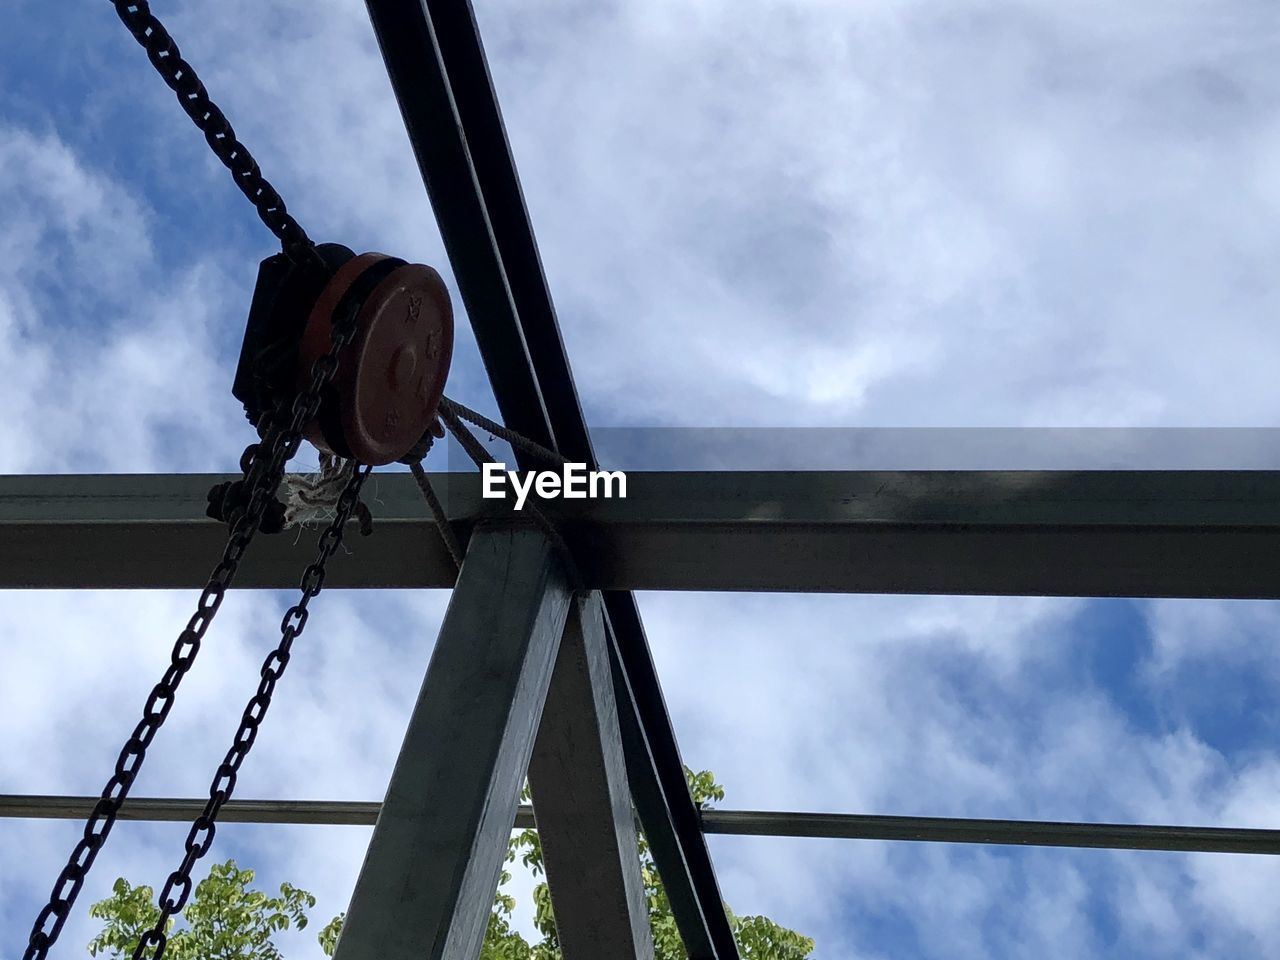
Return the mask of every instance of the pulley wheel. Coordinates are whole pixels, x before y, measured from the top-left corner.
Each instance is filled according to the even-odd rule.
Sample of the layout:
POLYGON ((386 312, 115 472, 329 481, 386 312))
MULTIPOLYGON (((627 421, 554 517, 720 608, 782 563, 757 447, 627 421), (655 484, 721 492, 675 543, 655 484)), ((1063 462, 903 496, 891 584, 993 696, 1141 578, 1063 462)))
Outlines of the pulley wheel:
POLYGON ((355 336, 340 354, 339 364, 316 419, 304 429, 308 439, 321 449, 371 465, 384 465, 402 458, 414 447, 433 424, 449 368, 453 343, 453 316, 447 289, 438 273, 428 265, 412 264, 378 253, 364 253, 345 263, 327 284, 312 308, 299 348, 298 383, 301 388, 310 382, 313 363, 329 351, 334 314, 356 312, 355 336))

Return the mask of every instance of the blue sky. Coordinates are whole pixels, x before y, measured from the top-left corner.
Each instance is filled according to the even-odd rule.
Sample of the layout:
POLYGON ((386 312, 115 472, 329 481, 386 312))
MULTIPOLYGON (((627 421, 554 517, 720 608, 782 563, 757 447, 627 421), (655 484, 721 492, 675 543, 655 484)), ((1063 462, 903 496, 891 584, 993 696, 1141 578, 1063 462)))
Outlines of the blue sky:
MULTIPOLYGON (((1272 427, 1280 406, 1274 371, 1280 230, 1280 8, 1255 0, 762 2, 479 0, 477 13, 589 420, 610 427, 1272 427)), ((686 760, 717 771, 732 807, 1251 826, 1280 824, 1273 604, 1070 599, 643 595, 641 606, 686 760)), ((106 3, 11 1, 0 49, 0 463, 5 473, 231 470, 249 434, 228 389, 257 263, 274 245, 106 3)), ((1257 957, 1280 951, 1279 867, 1261 858, 713 837, 712 848, 727 899, 817 937, 820 958, 1257 957)), ((311 236, 447 266, 361 3, 231 1, 155 8, 311 236)), ((0 792, 93 793, 99 789, 194 598, 159 593, 0 594, 0 792)), ((238 787, 242 797, 380 798, 447 596, 435 593, 325 593, 238 787)), ((137 786, 138 795, 199 796, 224 749, 286 597, 243 593, 228 601, 137 786)), ((321 921, 345 907, 368 836, 366 828, 226 826, 214 851, 316 891, 321 921)), ((80 827, 72 823, 0 822, 0 950, 14 956, 80 827)), ((77 957, 94 928, 84 913, 118 875, 157 885, 176 862, 186 827, 121 824, 100 859, 57 955, 77 957)), ((448 390, 460 401, 493 408, 473 344, 464 332, 448 390)), ((319 956, 310 933, 288 939, 289 957, 319 956)))

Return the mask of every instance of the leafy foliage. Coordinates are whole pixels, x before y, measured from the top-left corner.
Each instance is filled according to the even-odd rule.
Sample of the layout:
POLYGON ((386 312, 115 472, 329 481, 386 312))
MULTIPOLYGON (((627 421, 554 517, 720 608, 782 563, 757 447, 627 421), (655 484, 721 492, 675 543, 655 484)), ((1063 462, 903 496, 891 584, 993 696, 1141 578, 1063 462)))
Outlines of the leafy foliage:
MULTIPOLYGON (((284 960, 272 940, 273 935, 294 926, 302 930, 307 924, 306 910, 315 906, 314 896, 289 884, 281 884, 279 897, 271 897, 250 887, 255 875, 252 869, 241 869, 232 861, 213 865, 208 876, 198 884, 182 916, 186 927, 175 932, 175 922, 170 919, 167 932, 171 936, 165 954, 173 960, 284 960)), ((113 896, 92 906, 89 915, 107 921, 104 929, 88 945, 90 956, 102 955, 111 959, 130 957, 141 935, 152 927, 161 914, 150 886, 133 887, 121 877, 113 885, 113 896)))
MULTIPOLYGON (((285 882, 276 898, 250 888, 255 874, 229 861, 213 866, 209 876, 198 885, 182 916, 185 926, 175 931, 171 920, 167 956, 175 960, 283 960, 271 936, 292 926, 302 930, 307 924, 306 910, 315 906, 314 896, 285 882)), ((516 901, 502 889, 512 878, 504 868, 481 952, 481 960, 562 960, 548 884, 544 880, 533 889, 534 922, 541 939, 532 945, 510 927, 516 901)), ((151 887, 132 887, 121 878, 114 885, 113 896, 91 906, 91 916, 107 921, 104 930, 88 944, 91 956, 115 960, 128 958, 142 933, 151 928, 159 914, 151 887)), ((739 917, 728 911, 743 960, 809 960, 815 941, 759 915, 739 917)), ((645 840, 639 838, 641 872, 657 960, 688 960, 666 895, 645 840)), ((536 829, 517 832, 509 841, 507 863, 518 859, 538 877, 545 874, 542 850, 536 829)), ((685 771, 692 797, 700 810, 724 799, 724 791, 710 771, 685 771)), ((325 957, 333 955, 344 917, 339 914, 319 932, 318 940, 325 957)))

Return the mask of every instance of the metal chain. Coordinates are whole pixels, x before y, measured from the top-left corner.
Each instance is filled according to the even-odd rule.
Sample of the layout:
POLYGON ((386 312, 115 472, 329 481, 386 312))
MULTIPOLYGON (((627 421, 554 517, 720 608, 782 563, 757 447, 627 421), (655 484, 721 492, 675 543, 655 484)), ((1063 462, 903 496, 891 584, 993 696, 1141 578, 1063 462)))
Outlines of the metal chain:
POLYGON ((183 59, 175 42, 151 11, 147 0, 111 0, 120 19, 145 51, 152 64, 165 82, 176 93, 179 104, 204 135, 213 153, 231 173, 238 188, 254 206, 264 224, 281 242, 284 251, 296 264, 307 260, 319 264, 319 256, 306 232, 288 212, 280 195, 261 174, 258 165, 248 150, 236 137, 234 130, 223 113, 210 99, 204 86, 189 63, 183 59))
POLYGON ((334 316, 330 350, 314 362, 309 386, 295 398, 288 410, 289 420, 282 425, 284 406, 272 410, 265 418, 264 440, 246 449, 245 477, 247 499, 229 519, 231 530, 223 556, 203 590, 194 613, 173 647, 170 665, 145 702, 143 717, 119 754, 114 773, 105 786, 68 861, 56 881, 48 903, 37 916, 23 960, 43 960, 58 937, 96 856, 106 841, 146 755, 146 751, 172 708, 176 691, 198 654, 201 642, 234 577, 239 564, 283 478, 285 463, 295 455, 301 443, 303 426, 318 414, 323 392, 337 369, 339 353, 354 337, 358 300, 341 304, 334 316))
MULTIPOLYGON (((299 450, 302 427, 318 414, 323 392, 336 371, 339 354, 355 333, 356 304, 348 304, 342 316, 334 315, 330 350, 313 363, 311 381, 286 410, 283 405, 270 412, 260 425, 263 441, 246 449, 242 462, 244 497, 228 517, 230 533, 222 556, 201 594, 195 611, 174 645, 170 666, 150 693, 141 719, 119 754, 116 765, 44 907, 34 923, 23 960, 44 960, 59 936, 92 865, 110 833, 154 739, 171 710, 180 683, 194 663, 204 637, 283 477, 285 465, 299 450)), ((261 170, 161 23, 153 16, 146 0, 111 0, 118 15, 218 157, 292 261, 301 265, 324 267, 311 239, 288 211, 280 195, 261 174, 261 170)), ((172 904, 173 887, 187 876, 181 900, 184 904, 191 888, 187 872, 212 841, 213 821, 234 785, 234 773, 252 743, 275 684, 287 663, 289 646, 305 625, 309 600, 321 590, 325 563, 341 541, 341 528, 358 504, 358 492, 370 467, 355 472, 339 503, 343 506, 321 538, 320 555, 302 577, 303 599, 285 615, 282 644, 263 667, 263 683, 246 711, 233 748, 218 770, 207 807, 188 837, 186 858, 165 887, 165 904, 172 904)), ((180 907, 163 914, 160 928, 180 907)))
POLYGON ((281 622, 281 641, 266 658, 260 671, 261 679, 256 693, 247 703, 231 746, 216 772, 210 788, 209 798, 202 812, 193 822, 185 843, 185 854, 177 869, 170 874, 159 897, 160 914, 152 928, 142 935, 132 955, 133 960, 161 960, 168 941, 167 928, 171 917, 184 908, 192 892, 191 869, 210 849, 216 830, 216 820, 223 805, 231 798, 240 768, 256 739, 260 725, 270 706, 274 691, 290 660, 293 642, 304 631, 308 618, 310 601, 321 592, 326 574, 326 564, 341 544, 344 528, 359 501, 360 489, 373 467, 363 465, 353 470, 337 502, 334 517, 319 538, 316 559, 306 568, 301 581, 301 597, 286 613, 281 622))

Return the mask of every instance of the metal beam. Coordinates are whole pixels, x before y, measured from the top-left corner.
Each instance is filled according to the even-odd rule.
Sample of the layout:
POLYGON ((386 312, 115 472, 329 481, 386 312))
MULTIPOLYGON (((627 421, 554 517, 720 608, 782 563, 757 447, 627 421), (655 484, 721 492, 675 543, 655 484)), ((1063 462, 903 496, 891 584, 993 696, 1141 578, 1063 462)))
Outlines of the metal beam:
POLYGON ((484 145, 470 143, 464 131, 455 90, 446 71, 436 30, 424 4, 415 0, 367 0, 369 15, 431 203, 464 305, 506 425, 539 443, 554 446, 555 438, 546 415, 541 389, 529 356, 503 258, 474 165, 483 158, 484 145))
MULTIPOLYGON (((468 0, 365 0, 371 20, 460 287, 496 399, 507 425, 562 452, 568 459, 594 466, 596 461, 567 358, 474 15, 468 0)), ((644 758, 629 754, 628 761, 646 834, 657 841, 654 858, 672 894, 673 912, 691 960, 736 960, 737 951, 702 835, 687 826, 695 811, 683 779, 683 766, 633 596, 616 590, 605 597, 615 688, 623 717, 636 716, 648 745, 644 758), (667 856, 667 836, 680 850, 678 861, 667 856)), ((521 454, 516 454, 524 467, 534 466, 521 454)))
POLYGON ((527 776, 537 811, 537 825, 561 949, 566 960, 597 960, 602 957, 653 960, 654 949, 638 856, 637 838, 599 594, 575 601, 561 646, 527 776))
POLYGON ((546 536, 537 531, 483 528, 473 535, 356 884, 335 957, 339 960, 466 960, 478 957, 563 630, 572 593, 546 536))
MULTIPOLYGON (((702 830, 711 835, 933 842, 1135 850, 1280 855, 1280 830, 1263 829, 917 817, 769 811, 712 810, 700 812, 702 830)), ((373 825, 381 805, 377 802, 234 800, 224 806, 220 821, 243 823, 373 825)), ((18 818, 83 820, 94 806, 97 797, 33 796, 0 795, 0 818, 18 818)), ((121 810, 120 819, 142 821, 189 821, 203 809, 205 799, 129 799, 121 810)), ((517 810, 514 827, 522 829, 536 825, 532 806, 522 805, 517 810)))
POLYGON ((726 912, 684 773, 684 765, 673 737, 651 734, 654 724, 645 725, 641 704, 648 703, 665 718, 669 714, 648 651, 647 640, 633 599, 628 593, 623 604, 613 604, 613 611, 622 617, 620 627, 614 627, 607 595, 605 612, 612 646, 610 659, 619 703, 619 719, 633 797, 646 838, 684 944, 691 958, 736 957, 736 942, 729 936, 735 954, 726 954, 719 923, 726 912), (628 643, 625 638, 639 636, 640 643, 628 643))
POLYGON ((723 835, 904 841, 1189 852, 1280 854, 1280 830, 1236 828, 954 818, 911 817, 847 814, 713 810, 704 812, 704 831, 723 835))
MULTIPOLYGON (((219 812, 219 823, 373 826, 383 804, 374 801, 272 800, 245 799, 228 801, 219 812)), ((86 820, 100 798, 85 796, 0 794, 0 818, 86 820)), ((119 810, 118 819, 145 822, 190 822, 203 811, 208 799, 129 797, 119 810)), ((527 826, 534 826, 531 807, 523 807, 517 814, 518 822, 522 813, 527 813, 527 826)))
MULTIPOLYGON (((557 519, 590 587, 606 589, 789 591, 1082 596, 1280 598, 1280 473, 1259 471, 1053 472, 929 472, 830 472, 630 473, 626 500, 545 501, 546 513, 557 519)), ((0 587, 195 588, 203 583, 225 533, 204 515, 205 492, 220 477, 209 475, 133 476, 0 476, 0 587)), ((344 587, 451 587, 455 573, 410 476, 384 473, 371 479, 368 497, 376 514, 373 536, 349 538, 350 554, 333 558, 328 584, 344 587)), ((260 587, 293 586, 308 559, 308 535, 261 536, 244 562, 238 585, 260 587)), ((481 499, 478 474, 442 474, 437 481, 456 531, 464 541, 478 520, 512 516, 505 503, 481 499)), ((637 644, 629 682, 637 685, 647 648, 637 644)), ((620 636, 643 632, 637 618, 627 623, 620 636)), ((607 608, 615 631, 620 627, 618 609, 607 608)))
MULTIPOLYGON (((566 458, 594 466, 596 461, 535 238, 470 0, 424 0, 423 6, 434 29, 465 140, 470 150, 473 168, 515 306, 519 332, 527 351, 527 359, 544 402, 545 429, 554 437, 557 448, 566 458)), ((494 393, 505 418, 517 411, 511 410, 520 399, 520 386, 491 375, 494 393)), ((516 338, 508 336, 500 342, 493 338, 485 356, 499 356, 515 348, 516 338)), ((474 326, 494 333, 489 317, 472 320, 474 326)), ((406 126, 415 127, 406 114, 406 126)), ((369 7, 386 5, 375 0, 369 7)), ((429 158, 423 171, 433 166, 429 158)))

